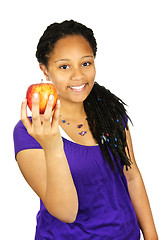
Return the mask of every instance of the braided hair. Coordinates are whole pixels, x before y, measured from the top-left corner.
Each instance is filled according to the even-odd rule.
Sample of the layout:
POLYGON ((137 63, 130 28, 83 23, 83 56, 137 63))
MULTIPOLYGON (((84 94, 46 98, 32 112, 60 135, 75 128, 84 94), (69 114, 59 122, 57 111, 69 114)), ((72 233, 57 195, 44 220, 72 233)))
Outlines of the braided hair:
MULTIPOLYGON (((91 92, 84 102, 84 108, 86 113, 89 126, 93 136, 96 140, 100 147, 103 157, 115 171, 115 165, 117 164, 121 170, 121 166, 125 164, 126 168, 131 167, 131 163, 129 151, 126 140, 125 126, 127 129, 127 120, 129 117, 124 106, 125 104, 124 102, 104 87, 95 82, 91 92), (120 158, 121 165, 118 163, 120 158), (128 157, 126 153, 127 148, 128 157)), ((97 44, 92 30, 84 25, 80 23, 71 20, 69 21, 65 21, 61 23, 54 23, 47 27, 39 41, 37 48, 36 55, 38 62, 48 67, 49 58, 54 49, 55 45, 57 41, 68 36, 73 35, 80 35, 84 37, 89 43, 92 49, 95 58, 97 49, 97 44)))
POLYGON ((128 129, 127 125, 127 121, 129 118, 131 122, 131 120, 127 114, 124 106, 125 104, 123 101, 109 91, 109 90, 95 82, 94 86, 91 92, 87 98, 84 102, 84 107, 88 117, 87 117, 90 128, 94 138, 96 139, 101 149, 104 159, 107 160, 111 167, 115 170, 114 162, 111 155, 112 154, 117 163, 120 169, 120 165, 117 159, 120 159, 122 165, 126 165, 126 169, 131 166, 131 163, 129 151, 126 139, 125 126, 127 130, 128 129), (128 153, 129 157, 128 157, 125 150, 126 148, 128 153))

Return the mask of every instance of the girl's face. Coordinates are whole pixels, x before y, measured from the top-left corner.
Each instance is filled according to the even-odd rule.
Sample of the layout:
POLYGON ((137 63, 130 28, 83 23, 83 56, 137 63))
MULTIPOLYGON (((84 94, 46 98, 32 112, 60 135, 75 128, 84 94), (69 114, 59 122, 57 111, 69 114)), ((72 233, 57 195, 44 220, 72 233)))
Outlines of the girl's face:
POLYGON ((61 101, 67 101, 77 103, 82 102, 86 99, 90 92, 94 84, 95 72, 95 68, 93 52, 91 47, 88 42, 84 37, 77 35, 69 36, 59 40, 55 45, 53 52, 50 56, 48 65, 47 69, 42 65, 41 68, 46 76, 52 81, 58 91, 59 97, 61 101))

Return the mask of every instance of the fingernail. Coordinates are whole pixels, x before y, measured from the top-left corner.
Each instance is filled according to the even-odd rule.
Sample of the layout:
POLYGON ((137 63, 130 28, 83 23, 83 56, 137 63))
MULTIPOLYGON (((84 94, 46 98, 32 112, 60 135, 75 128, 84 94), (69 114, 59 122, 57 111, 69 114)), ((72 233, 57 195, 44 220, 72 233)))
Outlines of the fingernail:
POLYGON ((25 103, 26 102, 26 98, 24 98, 22 102, 25 103))
POLYGON ((37 99, 38 97, 38 93, 34 93, 33 97, 34 95, 34 99, 37 99))
POLYGON ((49 98, 50 101, 53 100, 54 96, 52 95, 50 95, 49 98))
POLYGON ((58 98, 57 103, 57 105, 60 105, 60 100, 58 98))

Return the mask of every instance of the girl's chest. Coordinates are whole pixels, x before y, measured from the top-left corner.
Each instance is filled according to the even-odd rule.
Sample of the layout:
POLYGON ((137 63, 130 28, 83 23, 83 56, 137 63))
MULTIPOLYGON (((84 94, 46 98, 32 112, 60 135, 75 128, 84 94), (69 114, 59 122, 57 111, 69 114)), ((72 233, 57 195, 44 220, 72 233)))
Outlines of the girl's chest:
POLYGON ((89 128, 89 126, 79 128, 75 127, 77 128, 70 127, 72 126, 68 127, 67 125, 64 125, 60 124, 61 127, 65 133, 69 138, 69 139, 78 144, 86 146, 93 146, 97 145, 97 141, 94 138, 89 128))
POLYGON ((103 182, 104 179, 110 179, 112 176, 112 171, 109 166, 103 158, 99 145, 90 146, 86 146, 75 143, 64 139, 64 148, 65 152, 72 175, 75 181, 75 182, 86 183, 94 184, 98 182, 103 182))

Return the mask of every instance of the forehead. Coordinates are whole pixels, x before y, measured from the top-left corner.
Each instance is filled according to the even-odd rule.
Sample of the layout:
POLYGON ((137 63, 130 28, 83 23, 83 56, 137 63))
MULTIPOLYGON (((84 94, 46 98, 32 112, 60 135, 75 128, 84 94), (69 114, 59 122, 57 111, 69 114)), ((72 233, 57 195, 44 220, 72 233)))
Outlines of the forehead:
POLYGON ((63 57, 65 55, 73 55, 78 53, 82 55, 87 53, 92 54, 93 52, 93 51, 89 43, 83 36, 79 35, 74 35, 72 36, 68 36, 57 41, 57 43, 55 45, 53 52, 53 56, 55 57, 59 56, 63 57))

